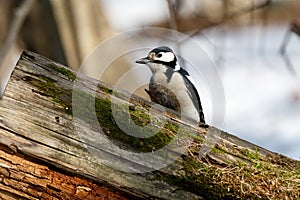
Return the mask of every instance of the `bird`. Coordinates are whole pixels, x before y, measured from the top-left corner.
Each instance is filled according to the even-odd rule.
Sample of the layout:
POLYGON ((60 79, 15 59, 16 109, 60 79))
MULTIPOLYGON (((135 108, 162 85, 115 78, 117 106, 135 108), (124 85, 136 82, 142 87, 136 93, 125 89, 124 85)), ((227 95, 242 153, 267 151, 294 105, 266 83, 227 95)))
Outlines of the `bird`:
POLYGON ((161 46, 151 50, 146 57, 134 61, 139 64, 143 64, 147 65, 152 73, 149 83, 149 90, 145 89, 150 98, 152 102, 156 103, 168 108, 176 111, 191 119, 192 120, 197 122, 199 126, 206 126, 205 119, 199 95, 197 90, 195 86, 195 82, 186 70, 179 65, 178 60, 173 50, 166 46, 161 46))

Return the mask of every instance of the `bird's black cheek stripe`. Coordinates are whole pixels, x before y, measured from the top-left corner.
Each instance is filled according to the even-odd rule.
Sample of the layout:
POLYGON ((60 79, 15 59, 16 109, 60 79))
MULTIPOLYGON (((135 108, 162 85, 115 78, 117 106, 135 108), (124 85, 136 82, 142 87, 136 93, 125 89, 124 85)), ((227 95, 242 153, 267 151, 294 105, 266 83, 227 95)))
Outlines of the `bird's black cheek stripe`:
POLYGON ((176 61, 166 62, 158 60, 154 60, 151 62, 164 65, 173 68, 171 69, 175 69, 176 63, 176 61))

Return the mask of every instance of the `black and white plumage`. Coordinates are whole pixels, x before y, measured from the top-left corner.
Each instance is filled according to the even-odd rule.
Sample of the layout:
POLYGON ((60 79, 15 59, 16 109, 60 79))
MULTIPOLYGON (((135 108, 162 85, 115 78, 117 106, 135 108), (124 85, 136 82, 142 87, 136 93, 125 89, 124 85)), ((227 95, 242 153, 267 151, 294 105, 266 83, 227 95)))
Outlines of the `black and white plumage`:
POLYGON ((184 115, 196 121, 200 124, 205 124, 205 121, 200 99, 199 95, 195 86, 193 80, 187 71, 181 68, 174 53, 170 48, 165 46, 161 46, 150 51, 147 57, 138 60, 135 62, 141 64, 145 64, 151 69, 152 75, 149 85, 149 90, 146 90, 152 101, 161 105, 179 112, 184 115))

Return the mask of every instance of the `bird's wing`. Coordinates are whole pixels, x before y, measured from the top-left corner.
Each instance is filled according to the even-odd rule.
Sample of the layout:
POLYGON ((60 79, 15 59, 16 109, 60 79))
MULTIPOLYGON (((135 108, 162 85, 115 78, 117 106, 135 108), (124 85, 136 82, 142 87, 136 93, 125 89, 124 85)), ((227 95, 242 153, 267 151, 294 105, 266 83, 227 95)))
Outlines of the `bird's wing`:
POLYGON ((200 123, 201 123, 205 124, 205 120, 203 111, 200 99, 200 97, 196 88, 194 84, 195 84, 194 80, 192 78, 188 73, 187 71, 182 68, 178 71, 184 78, 184 82, 188 90, 188 92, 190 96, 193 101, 194 106, 197 108, 199 115, 200 119, 200 123))

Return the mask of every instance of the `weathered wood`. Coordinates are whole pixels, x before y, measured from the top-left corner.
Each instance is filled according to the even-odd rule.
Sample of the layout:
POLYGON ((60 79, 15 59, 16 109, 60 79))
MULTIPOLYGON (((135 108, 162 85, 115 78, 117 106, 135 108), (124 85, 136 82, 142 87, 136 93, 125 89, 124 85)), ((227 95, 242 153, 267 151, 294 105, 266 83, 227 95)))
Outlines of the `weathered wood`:
MULTIPOLYGON (((207 129, 193 127, 179 120, 169 120, 162 128, 159 136, 148 139, 129 137, 119 129, 112 118, 111 109, 112 88, 80 74, 76 77, 75 73, 52 61, 26 50, 22 55, 12 75, 4 96, 0 103, 0 156, 0 193, 2 198, 46 199, 52 197, 59 199, 94 199, 98 193, 104 199, 214 199, 225 198, 229 199, 244 198, 285 198, 294 199, 299 197, 300 175, 300 166, 299 162, 271 152, 212 127, 207 129), (120 158, 122 150, 137 152, 156 152, 159 148, 178 136, 176 132, 179 125, 188 131, 196 131, 198 135, 192 135, 194 140, 188 147, 189 152, 177 158, 180 153, 175 150, 167 150, 168 157, 176 156, 175 162, 166 167, 145 173, 128 173, 117 170, 112 166, 116 165, 124 169, 129 166, 132 171, 150 168, 145 163, 137 158, 124 157, 120 158), (92 121, 85 109, 95 107, 100 125, 102 126, 103 134, 99 134, 96 124, 92 121), (74 90, 81 99, 76 106, 81 116, 76 121, 74 114, 74 95, 72 105, 72 94, 74 90), (116 145, 116 149, 108 148, 107 141, 111 141, 116 145), (96 96, 92 102, 93 86, 97 86, 96 96), (76 192, 84 191, 82 195, 76 192), (96 151, 98 158, 93 155, 96 151), (76 82, 76 88, 72 87, 76 82)), ((152 104, 137 97, 132 97, 131 102, 122 104, 126 92, 118 91, 115 100, 121 108, 130 106, 130 114, 137 124, 144 125, 150 120, 147 111, 152 104)), ((158 112, 152 112, 151 117, 159 121, 165 118, 175 117, 172 112, 164 116, 158 112)), ((151 161, 154 166, 163 162, 164 157, 157 156, 151 161)))

